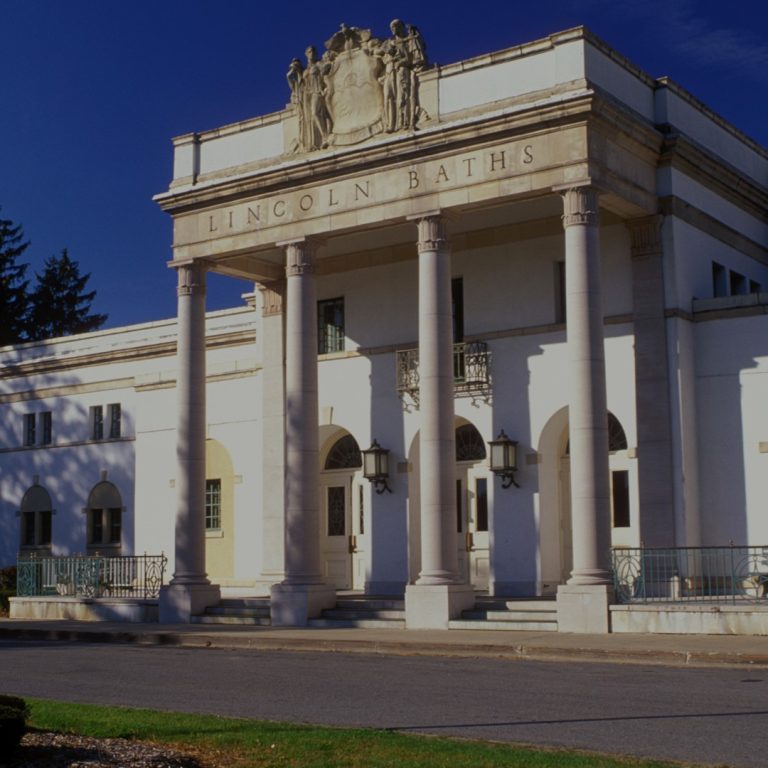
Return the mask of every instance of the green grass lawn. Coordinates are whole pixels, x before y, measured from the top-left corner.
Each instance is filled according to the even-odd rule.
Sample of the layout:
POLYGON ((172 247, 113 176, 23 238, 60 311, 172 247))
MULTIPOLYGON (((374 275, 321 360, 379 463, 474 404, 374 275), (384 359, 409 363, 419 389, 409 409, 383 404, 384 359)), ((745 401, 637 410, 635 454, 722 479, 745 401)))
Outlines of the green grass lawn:
POLYGON ((473 768, 523 767, 528 768, 663 768, 680 764, 624 759, 559 750, 546 750, 484 742, 411 735, 380 730, 316 727, 135 709, 111 708, 34 699, 27 699, 31 712, 29 727, 47 731, 68 732, 100 738, 120 737, 169 744, 179 751, 186 751, 211 766, 275 768, 365 767, 420 768, 462 767, 473 768))

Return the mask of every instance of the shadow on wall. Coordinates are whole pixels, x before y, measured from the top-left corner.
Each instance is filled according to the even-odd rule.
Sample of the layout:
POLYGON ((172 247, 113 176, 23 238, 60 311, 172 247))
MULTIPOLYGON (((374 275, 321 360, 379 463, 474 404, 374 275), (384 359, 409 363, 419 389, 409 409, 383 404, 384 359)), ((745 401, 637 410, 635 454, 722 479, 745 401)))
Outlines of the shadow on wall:
MULTIPOLYGON (((14 563, 23 543, 31 544, 29 550, 58 555, 86 552, 88 530, 86 509, 91 491, 104 479, 114 483, 127 507, 121 510, 121 553, 132 552, 133 514, 134 442, 124 437, 98 441, 93 439, 91 406, 103 405, 107 398, 118 399, 119 393, 84 392, 85 383, 77 374, 56 369, 56 350, 43 343, 30 349, 28 345, 3 353, 0 398, 0 547, 0 566, 14 563), (50 545, 46 545, 46 523, 38 513, 34 526, 19 513, 26 493, 36 486, 44 490, 51 500, 50 545), (41 372, 28 372, 33 365, 41 372)), ((44 494, 34 493, 38 501, 44 494)))

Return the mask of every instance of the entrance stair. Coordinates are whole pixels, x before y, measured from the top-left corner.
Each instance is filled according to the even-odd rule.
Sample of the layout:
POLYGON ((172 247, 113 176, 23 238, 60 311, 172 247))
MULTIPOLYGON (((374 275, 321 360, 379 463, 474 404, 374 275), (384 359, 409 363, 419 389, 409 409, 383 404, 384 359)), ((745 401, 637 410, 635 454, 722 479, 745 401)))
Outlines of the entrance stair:
POLYGON ((203 614, 191 617, 191 623, 202 624, 218 624, 264 626, 270 626, 270 601, 268 597, 245 597, 243 598, 223 598, 217 605, 208 607, 203 614))
POLYGON ((482 595, 476 598, 475 607, 464 611, 460 618, 449 622, 449 629, 480 630, 531 631, 540 632, 558 632, 557 607, 554 598, 532 598, 528 599, 497 597, 482 595))
POLYGON ((316 628, 362 628, 405 629, 405 610, 404 599, 400 597, 380 597, 364 595, 339 595, 335 608, 324 610, 320 618, 309 620, 308 626, 316 628))
MULTIPOLYGON (((521 599, 494 597, 480 594, 476 598, 474 609, 464 611, 461 617, 449 622, 449 629, 525 631, 557 631, 557 608, 554 599, 539 598, 521 599)), ((344 593, 339 594, 334 608, 324 610, 320 618, 309 620, 308 626, 315 628, 342 628, 405 629, 405 607, 403 598, 395 596, 375 596, 344 593)), ((209 624, 270 626, 269 597, 241 597, 237 598, 223 598, 218 605, 207 608, 203 614, 192 617, 192 623, 209 624)))

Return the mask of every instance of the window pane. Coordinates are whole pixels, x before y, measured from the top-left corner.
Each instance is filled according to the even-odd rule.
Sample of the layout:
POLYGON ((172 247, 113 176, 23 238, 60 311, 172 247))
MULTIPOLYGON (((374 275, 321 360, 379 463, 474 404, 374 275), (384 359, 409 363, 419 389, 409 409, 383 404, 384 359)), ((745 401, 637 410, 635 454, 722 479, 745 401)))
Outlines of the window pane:
POLYGON ((612 471, 612 490, 613 512, 613 526, 617 528, 630 526, 629 484, 628 475, 628 471, 612 471))
POLYGON ((42 432, 41 444, 48 445, 52 442, 52 412, 41 412, 42 432))
POLYGON ((26 414, 24 418, 24 444, 28 446, 35 445, 36 441, 36 414, 26 414))
POLYGON ((346 535, 345 487, 341 486, 327 487, 327 536, 342 536, 346 535))
POLYGON ((206 530, 220 530, 221 526, 221 479, 206 480, 205 522, 205 526, 206 530))
POLYGON ((119 438, 121 435, 121 408, 120 404, 112 404, 108 406, 110 418, 110 430, 109 434, 110 438, 119 438))
POLYGON ((487 479, 479 477, 476 481, 476 530, 481 532, 488 531, 488 507, 487 484, 487 479))
POLYGON ((112 544, 121 544, 121 526, 122 510, 120 509, 114 508, 109 510, 109 542, 112 544))
POLYGON ((23 513, 23 536, 22 540, 24 546, 35 546, 35 512, 28 511, 23 513))
POLYGON ((103 406, 95 406, 91 409, 92 419, 92 438, 98 440, 103 438, 103 406))
POLYGON ((457 532, 460 533, 463 531, 463 502, 462 481, 458 478, 456 481, 456 496, 457 532))
POLYGON ((40 517, 40 536, 39 545, 50 545, 52 538, 52 513, 49 509, 48 511, 42 511, 39 513, 40 517))
POLYGON ((99 509, 93 509, 90 511, 91 517, 91 536, 90 543, 94 545, 100 545, 103 541, 103 510, 99 509))

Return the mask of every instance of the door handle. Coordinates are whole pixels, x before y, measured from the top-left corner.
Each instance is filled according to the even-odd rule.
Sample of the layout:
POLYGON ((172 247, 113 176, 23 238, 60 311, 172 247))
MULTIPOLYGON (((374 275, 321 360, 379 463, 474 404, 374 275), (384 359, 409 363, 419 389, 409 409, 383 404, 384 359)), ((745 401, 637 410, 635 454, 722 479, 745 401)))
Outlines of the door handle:
POLYGON ((350 555, 357 552, 357 544, 355 535, 349 535, 349 539, 348 546, 350 555))
POLYGON ((473 551, 474 547, 473 534, 470 532, 466 532, 465 537, 465 543, 466 551, 473 551))

